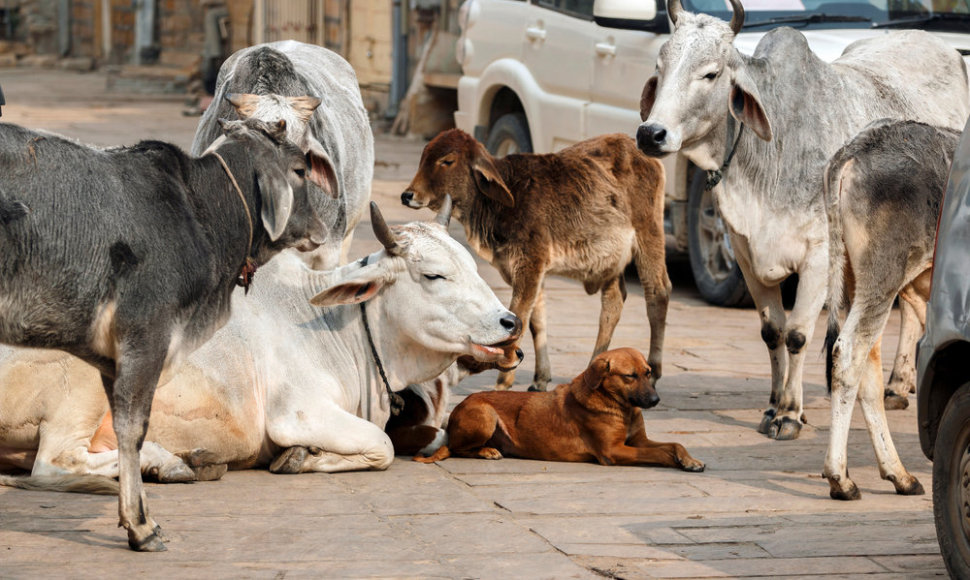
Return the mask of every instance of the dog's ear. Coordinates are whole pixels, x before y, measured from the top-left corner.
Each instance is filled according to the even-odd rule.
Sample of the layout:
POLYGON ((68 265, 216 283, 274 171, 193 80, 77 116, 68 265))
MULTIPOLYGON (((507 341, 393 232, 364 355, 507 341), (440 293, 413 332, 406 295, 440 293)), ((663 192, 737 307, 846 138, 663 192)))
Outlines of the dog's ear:
POLYGON ((583 373, 583 383, 587 393, 591 393, 597 389, 602 383, 605 378, 609 373, 610 369, 610 363, 609 359, 603 357, 599 357, 595 359, 583 373))

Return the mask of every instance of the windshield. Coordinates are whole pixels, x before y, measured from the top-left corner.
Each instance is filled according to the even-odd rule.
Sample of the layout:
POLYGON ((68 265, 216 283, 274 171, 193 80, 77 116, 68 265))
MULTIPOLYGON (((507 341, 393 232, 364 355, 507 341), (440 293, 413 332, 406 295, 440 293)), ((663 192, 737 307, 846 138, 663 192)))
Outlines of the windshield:
MULTIPOLYGON (((766 30, 782 25, 800 28, 866 28, 889 24, 895 21, 905 21, 906 26, 911 28, 952 29, 962 32, 966 31, 970 17, 970 0, 876 0, 868 1, 854 0, 833 2, 824 0, 744 0, 745 18, 745 29, 766 30)), ((727 0, 682 0, 683 7, 690 12, 704 12, 729 21, 731 16, 730 4, 727 0)))

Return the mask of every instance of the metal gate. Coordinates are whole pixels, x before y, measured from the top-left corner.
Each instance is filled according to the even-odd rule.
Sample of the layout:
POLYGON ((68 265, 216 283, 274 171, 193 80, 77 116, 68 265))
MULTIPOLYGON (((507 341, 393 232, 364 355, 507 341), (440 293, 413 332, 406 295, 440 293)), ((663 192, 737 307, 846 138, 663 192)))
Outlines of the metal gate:
POLYGON ((344 38, 342 22, 347 0, 255 0, 253 20, 253 44, 283 40, 295 40, 327 47, 339 53, 343 52, 344 38))

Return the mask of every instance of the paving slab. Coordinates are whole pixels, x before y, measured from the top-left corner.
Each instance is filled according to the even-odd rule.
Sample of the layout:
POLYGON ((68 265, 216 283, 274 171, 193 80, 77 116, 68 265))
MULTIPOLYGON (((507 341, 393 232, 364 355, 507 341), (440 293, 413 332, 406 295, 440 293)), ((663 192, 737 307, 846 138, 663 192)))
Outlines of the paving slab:
MULTIPOLYGON (((650 437, 682 443, 709 467, 700 475, 667 469, 526 461, 453 459, 434 465, 417 464, 401 456, 384 472, 281 476, 258 470, 228 473, 221 481, 184 485, 146 485, 150 506, 169 538, 169 552, 138 555, 127 550, 124 533, 117 528, 116 498, 0 489, 0 578, 103 578, 107 577, 302 578, 937 578, 946 575, 936 542, 930 496, 900 497, 880 477, 860 413, 854 413, 849 441, 849 468, 863 495, 860 501, 842 503, 828 499, 828 483, 820 476, 830 421, 822 357, 811 354, 821 348, 825 320, 820 316, 805 366, 806 425, 797 441, 772 442, 755 431, 767 402, 770 373, 757 315, 752 309, 725 309, 705 305, 693 287, 684 261, 668 262, 675 289, 669 312, 660 406, 644 413, 650 437)), ((28 69, 3 71, 4 121, 51 130, 103 145, 130 144, 145 138, 170 140, 188 148, 198 119, 182 116, 182 101, 106 92, 104 74, 28 69)), ((554 380, 566 382, 585 368, 596 334, 599 300, 568 279, 548 280, 549 338, 554 380)), ((391 224, 433 217, 431 212, 405 209, 398 201, 419 160, 423 141, 377 136, 374 197, 391 224)), ((931 466, 919 450, 915 407, 889 413, 889 421, 902 461, 931 490, 931 466)), ((633 279, 613 345, 647 349, 650 340, 641 289, 633 279)), ((471 377, 455 388, 452 405, 471 392, 492 387, 496 372, 471 377)), ((356 233, 352 256, 379 247, 366 221, 356 233)), ((479 261, 481 274, 506 303, 512 294, 495 270, 479 261)), ((884 342, 887 374, 898 337, 898 313, 893 313, 884 342)), ((532 374, 534 347, 525 339, 526 357, 515 389, 524 389, 532 374)), ((463 242, 461 225, 453 222, 450 232, 463 242)))

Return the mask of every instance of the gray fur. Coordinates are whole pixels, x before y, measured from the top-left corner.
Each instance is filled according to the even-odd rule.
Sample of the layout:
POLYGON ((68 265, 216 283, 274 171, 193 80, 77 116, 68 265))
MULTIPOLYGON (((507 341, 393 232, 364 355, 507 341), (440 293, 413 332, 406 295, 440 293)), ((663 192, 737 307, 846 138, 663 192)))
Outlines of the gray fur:
POLYGON ((327 235, 299 171, 305 167, 303 155, 275 129, 259 121, 226 123, 226 140, 218 150, 238 182, 239 192, 214 154, 193 159, 171 144, 147 141, 131 147, 102 150, 8 124, 0 124, 0 222, 0 341, 12 345, 62 349, 98 368, 115 417, 121 464, 120 522, 129 530, 129 545, 138 550, 164 550, 144 500, 137 457, 146 431, 153 393, 162 371, 210 337, 228 318, 232 289, 248 257, 261 264, 286 247, 313 248, 327 235), (281 199, 293 198, 280 235, 274 239, 260 224, 259 214, 277 223, 281 199))
POLYGON ((726 155, 728 115, 732 115, 744 126, 732 164, 721 185, 714 190, 715 200, 729 230, 734 251, 762 321, 762 335, 781 338, 768 347, 772 368, 772 393, 760 431, 781 440, 797 437, 802 421, 802 372, 805 344, 791 337, 810 337, 824 301, 828 267, 828 236, 822 192, 823 170, 831 155, 870 121, 883 117, 916 119, 944 127, 961 128, 970 112, 966 65, 958 53, 933 36, 921 31, 901 31, 851 44, 834 64, 825 63, 812 53, 803 34, 789 28, 778 28, 765 35, 750 58, 731 46, 735 34, 727 24, 708 15, 680 12, 672 38, 661 48, 657 75, 647 81, 641 102, 642 124, 638 130, 638 144, 647 154, 662 156, 679 150, 705 171, 719 169, 726 155), (799 274, 798 296, 790 317, 785 315, 779 285, 793 273, 799 274), (802 345, 789 352, 788 345, 802 345))
MULTIPOLYGON (((829 326, 826 340, 833 404, 831 439, 824 472, 830 481, 833 499, 857 499, 858 490, 847 477, 845 450, 848 434, 848 421, 857 396, 861 403, 883 477, 892 481, 900 493, 922 493, 922 486, 902 466, 889 434, 882 402, 882 370, 880 362, 880 339, 896 295, 916 297, 925 309, 929 285, 917 282, 930 278, 938 214, 960 132, 951 129, 937 128, 915 121, 876 120, 835 154, 825 170, 825 196, 829 228, 829 326), (838 316, 849 280, 849 308, 845 326, 840 333, 838 316)), ((909 357, 915 354, 914 344, 909 344, 909 357)))

